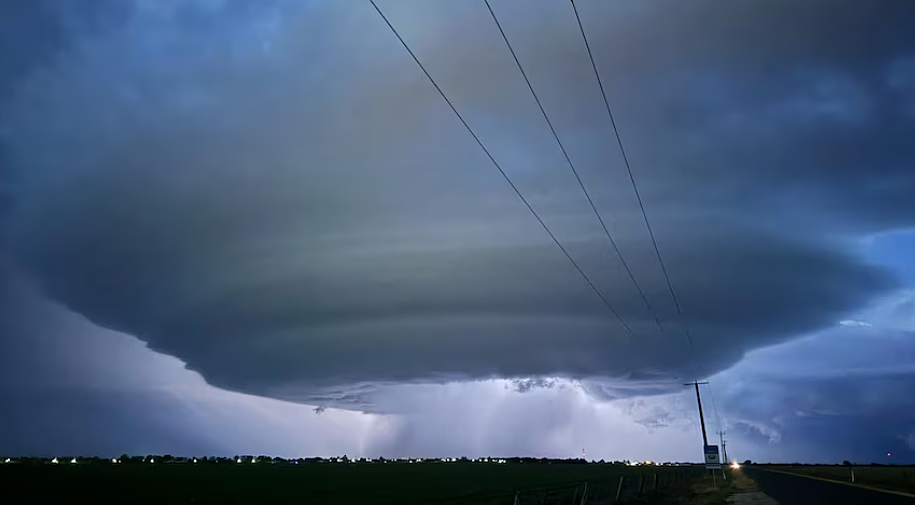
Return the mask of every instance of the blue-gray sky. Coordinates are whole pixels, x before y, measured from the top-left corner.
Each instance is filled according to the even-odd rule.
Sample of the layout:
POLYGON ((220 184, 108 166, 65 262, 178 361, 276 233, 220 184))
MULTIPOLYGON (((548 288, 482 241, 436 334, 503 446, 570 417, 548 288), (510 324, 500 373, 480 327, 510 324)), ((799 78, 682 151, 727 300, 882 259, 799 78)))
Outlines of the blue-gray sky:
POLYGON ((670 278, 683 304, 679 315, 660 270, 568 1, 497 0, 492 3, 564 145, 649 303, 644 303, 606 239, 482 2, 390 0, 378 3, 518 187, 632 330, 626 331, 552 243, 367 2, 274 1, 95 1, 78 10, 61 0, 2 3, 0 105, 3 403, 16 413, 3 420, 0 453, 119 452, 440 455, 499 453, 572 456, 585 447, 595 458, 690 459, 700 454, 693 402, 682 381, 709 377, 710 425, 729 430, 733 453, 751 459, 840 460, 915 459, 915 422, 911 402, 915 388, 915 233, 915 146, 907 139, 915 124, 915 36, 907 29, 915 11, 907 2, 806 1, 576 2, 670 278))

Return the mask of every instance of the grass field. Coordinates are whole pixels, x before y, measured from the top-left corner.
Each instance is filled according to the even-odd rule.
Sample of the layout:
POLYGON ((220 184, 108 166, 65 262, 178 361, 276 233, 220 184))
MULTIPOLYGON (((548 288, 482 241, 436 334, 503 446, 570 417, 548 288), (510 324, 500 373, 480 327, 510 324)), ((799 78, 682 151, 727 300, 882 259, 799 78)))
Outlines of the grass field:
POLYGON ((454 505, 473 504, 513 504, 517 492, 520 504, 549 505, 579 503, 587 481, 589 503, 611 503, 623 476, 622 503, 637 503, 656 493, 671 493, 688 486, 704 475, 701 470, 690 467, 643 466, 637 467, 603 464, 485 464, 457 463, 428 463, 354 464, 316 463, 297 465, 170 464, 102 465, 3 465, 0 470, 5 495, 39 503, 127 502, 162 503, 259 503, 406 504, 454 505))
POLYGON ((782 466, 768 467, 774 470, 783 471, 847 482, 851 482, 851 472, 854 471, 855 483, 870 486, 886 489, 911 492, 915 493, 915 467, 893 466, 841 466, 837 465, 827 466, 782 466))

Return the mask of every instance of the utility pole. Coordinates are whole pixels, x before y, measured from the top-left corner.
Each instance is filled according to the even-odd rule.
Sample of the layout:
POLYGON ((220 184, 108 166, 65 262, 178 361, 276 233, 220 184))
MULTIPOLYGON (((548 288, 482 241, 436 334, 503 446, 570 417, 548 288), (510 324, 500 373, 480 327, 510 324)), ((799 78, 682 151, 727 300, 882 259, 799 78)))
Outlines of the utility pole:
POLYGON ((703 382, 693 381, 695 382, 683 384, 686 386, 690 386, 691 385, 695 386, 695 390, 696 394, 702 432, 704 446, 709 446, 707 436, 703 413, 702 409, 700 393, 699 389, 699 385, 704 384, 708 384, 708 382, 703 382))
POLYGON ((726 442, 723 437, 726 433, 725 431, 718 431, 717 433, 719 436, 722 449, 723 456, 723 460, 722 461, 727 464, 730 460, 728 458, 726 450, 726 442))

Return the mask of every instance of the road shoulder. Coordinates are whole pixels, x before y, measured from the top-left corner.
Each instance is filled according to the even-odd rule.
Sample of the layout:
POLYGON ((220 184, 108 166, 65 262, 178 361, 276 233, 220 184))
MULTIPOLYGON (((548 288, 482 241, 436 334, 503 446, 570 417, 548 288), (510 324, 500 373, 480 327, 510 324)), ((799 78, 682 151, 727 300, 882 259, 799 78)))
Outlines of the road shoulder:
POLYGON ((726 503, 730 505, 777 505, 777 503, 773 498, 758 490, 755 481, 738 469, 731 471, 731 486, 733 493, 726 498, 726 503))

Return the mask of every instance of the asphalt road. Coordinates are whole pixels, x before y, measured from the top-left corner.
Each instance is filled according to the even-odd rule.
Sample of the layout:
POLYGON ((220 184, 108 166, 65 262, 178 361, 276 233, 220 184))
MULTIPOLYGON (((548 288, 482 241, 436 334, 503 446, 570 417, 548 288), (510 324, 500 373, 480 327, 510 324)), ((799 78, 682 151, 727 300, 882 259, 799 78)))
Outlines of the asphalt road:
POLYGON ((754 480, 761 491, 776 500, 780 505, 915 505, 915 498, 908 497, 803 477, 768 471, 757 468, 744 468, 740 471, 746 471, 748 476, 754 480))

